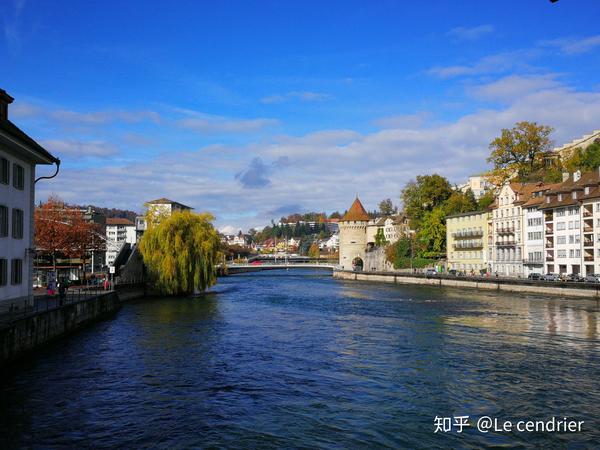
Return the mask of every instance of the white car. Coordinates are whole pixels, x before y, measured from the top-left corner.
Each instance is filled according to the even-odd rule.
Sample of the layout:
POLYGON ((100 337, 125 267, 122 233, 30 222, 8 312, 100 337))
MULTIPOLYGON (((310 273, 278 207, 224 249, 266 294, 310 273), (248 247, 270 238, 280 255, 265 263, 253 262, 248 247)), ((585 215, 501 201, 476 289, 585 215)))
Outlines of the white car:
POLYGON ((585 278, 585 282, 598 283, 600 283, 600 275, 598 274, 588 274, 585 278))

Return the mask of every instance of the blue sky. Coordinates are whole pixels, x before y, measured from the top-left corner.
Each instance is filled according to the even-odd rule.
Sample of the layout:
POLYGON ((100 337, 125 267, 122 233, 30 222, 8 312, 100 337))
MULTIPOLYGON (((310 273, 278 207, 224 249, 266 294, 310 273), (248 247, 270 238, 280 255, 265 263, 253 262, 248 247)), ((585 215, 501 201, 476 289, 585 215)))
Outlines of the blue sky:
POLYGON ((60 176, 39 186, 38 200, 54 192, 68 201, 141 210, 144 201, 165 196, 215 214, 218 227, 230 229, 264 225, 283 214, 311 210, 330 211, 346 209, 358 192, 369 210, 387 196, 397 201, 402 186, 417 174, 438 172, 455 182, 486 169, 487 145, 501 130, 523 119, 554 126, 557 146, 600 128, 600 34, 597 25, 600 2, 563 0, 553 4, 546 0, 487 2, 475 1, 285 2, 131 1, 123 2, 5 0, 1 3, 0 86, 16 98, 9 112, 12 120, 63 160, 60 176))

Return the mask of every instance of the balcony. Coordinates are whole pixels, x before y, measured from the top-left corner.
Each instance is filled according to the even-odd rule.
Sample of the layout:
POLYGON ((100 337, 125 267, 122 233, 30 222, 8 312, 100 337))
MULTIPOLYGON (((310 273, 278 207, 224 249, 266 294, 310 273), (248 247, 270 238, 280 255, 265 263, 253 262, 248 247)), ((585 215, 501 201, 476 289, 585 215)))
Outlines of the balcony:
POLYGON ((541 258, 538 258, 524 259, 523 262, 524 265, 537 265, 542 264, 544 263, 544 259, 540 257, 541 258))
POLYGON ((593 216, 593 211, 590 209, 584 207, 583 210, 583 217, 589 217, 593 216))
POLYGON ((547 255, 545 259, 546 262, 553 262, 554 260, 554 256, 552 255, 547 255))
POLYGON ((516 241, 512 240, 510 241, 496 242, 495 245, 498 246, 512 246, 516 245, 516 241))
POLYGON ((593 240, 588 239, 584 239, 584 247, 593 247, 594 245, 593 240))
POLYGON ((584 257, 584 261, 589 262, 594 261, 594 257, 592 256, 587 255, 585 256, 584 257))
POLYGON ((552 222, 553 220, 553 213, 551 212, 547 212, 544 217, 546 222, 552 222))
POLYGON ((455 232, 454 233, 453 231, 452 236, 456 238, 473 237, 482 237, 483 235, 483 231, 481 230, 460 230, 455 232))
POLYGON ((515 228, 513 227, 504 227, 502 228, 497 228, 497 234, 503 235, 504 234, 514 234, 515 230, 515 228))
POLYGON ((552 235, 553 233, 553 227, 551 224, 550 226, 546 225, 545 234, 548 235, 552 235))
POLYGON ((482 248, 483 246, 483 241, 481 240, 470 240, 466 241, 459 241, 454 244, 454 248, 457 249, 473 249, 482 248))
POLYGON ((592 233, 593 231, 593 226, 590 226, 586 224, 584 226, 584 233, 592 233))

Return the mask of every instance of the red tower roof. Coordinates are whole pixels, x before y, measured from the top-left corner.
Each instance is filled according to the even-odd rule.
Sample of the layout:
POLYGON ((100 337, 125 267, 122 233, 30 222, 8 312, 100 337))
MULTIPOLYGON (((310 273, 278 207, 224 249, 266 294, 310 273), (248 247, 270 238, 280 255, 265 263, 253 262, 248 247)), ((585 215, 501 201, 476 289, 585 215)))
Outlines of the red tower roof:
POLYGON ((368 221, 369 217, 365 209, 360 201, 358 197, 357 197, 348 211, 343 217, 340 221, 368 221))

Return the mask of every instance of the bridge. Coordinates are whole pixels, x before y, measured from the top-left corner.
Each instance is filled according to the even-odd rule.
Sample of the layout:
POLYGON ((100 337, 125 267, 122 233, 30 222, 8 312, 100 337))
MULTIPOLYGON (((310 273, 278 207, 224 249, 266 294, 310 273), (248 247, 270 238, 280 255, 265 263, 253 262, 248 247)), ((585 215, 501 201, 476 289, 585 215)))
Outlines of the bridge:
POLYGON ((330 262, 298 262, 283 261, 279 262, 269 262, 257 264, 239 263, 233 263, 226 266, 227 275, 232 275, 241 273, 252 272, 267 270, 278 270, 301 269, 319 269, 332 271, 338 267, 338 265, 330 262))

